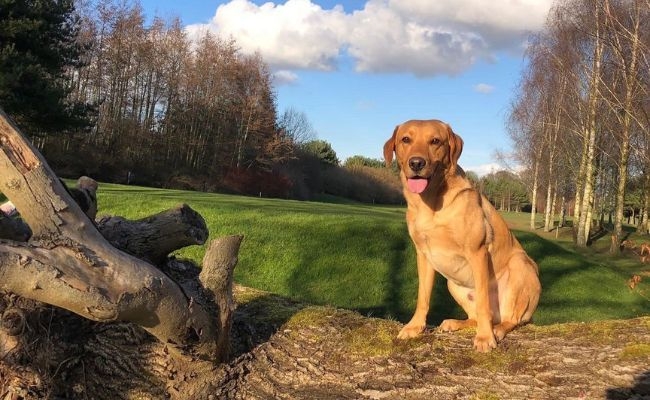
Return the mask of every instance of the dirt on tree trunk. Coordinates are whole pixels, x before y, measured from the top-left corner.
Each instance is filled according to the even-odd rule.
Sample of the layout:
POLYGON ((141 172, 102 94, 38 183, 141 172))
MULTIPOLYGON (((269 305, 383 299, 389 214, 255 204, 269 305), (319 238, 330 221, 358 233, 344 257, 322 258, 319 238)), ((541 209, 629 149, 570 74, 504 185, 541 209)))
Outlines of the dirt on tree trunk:
POLYGON ((472 350, 473 331, 438 333, 432 330, 417 340, 396 341, 399 322, 365 317, 348 310, 303 305, 263 292, 237 286, 236 295, 238 304, 233 324, 230 361, 219 365, 198 359, 178 358, 142 328, 126 323, 95 323, 63 310, 16 298, 3 298, 3 314, 19 309, 27 323, 22 333, 1 340, 17 340, 23 343, 20 354, 7 353, 0 363, 0 399, 361 399, 650 399, 650 317, 629 320, 540 326, 528 325, 508 335, 495 351, 482 355, 472 350))

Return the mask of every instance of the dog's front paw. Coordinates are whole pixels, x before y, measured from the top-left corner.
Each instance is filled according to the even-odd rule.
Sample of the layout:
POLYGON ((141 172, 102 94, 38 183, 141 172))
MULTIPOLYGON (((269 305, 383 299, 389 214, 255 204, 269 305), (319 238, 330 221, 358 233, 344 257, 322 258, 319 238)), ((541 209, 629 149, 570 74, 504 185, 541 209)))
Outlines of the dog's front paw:
POLYGON ((399 339, 409 339, 414 338, 420 336, 425 329, 425 324, 413 324, 409 323, 401 329, 397 337, 399 339))
POLYGON ((479 352, 485 353, 489 352, 497 347, 497 343, 494 336, 491 332, 487 335, 481 335, 477 334, 474 339, 474 348, 479 352))

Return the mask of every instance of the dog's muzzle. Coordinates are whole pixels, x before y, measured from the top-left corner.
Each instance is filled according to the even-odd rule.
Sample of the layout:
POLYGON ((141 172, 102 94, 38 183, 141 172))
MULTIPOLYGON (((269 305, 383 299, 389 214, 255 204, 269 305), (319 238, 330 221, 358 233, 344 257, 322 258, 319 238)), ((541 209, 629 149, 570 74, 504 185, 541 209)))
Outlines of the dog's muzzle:
POLYGON ((426 165, 426 161, 424 158, 420 157, 411 157, 408 162, 408 164, 411 170, 417 173, 418 172, 422 170, 426 165))
POLYGON ((407 187, 410 192, 414 193, 419 194, 425 191, 428 185, 429 181, 427 178, 419 176, 419 173, 427 166, 427 162, 423 157, 413 156, 408 161, 408 165, 410 169, 415 175, 415 176, 407 178, 407 187))

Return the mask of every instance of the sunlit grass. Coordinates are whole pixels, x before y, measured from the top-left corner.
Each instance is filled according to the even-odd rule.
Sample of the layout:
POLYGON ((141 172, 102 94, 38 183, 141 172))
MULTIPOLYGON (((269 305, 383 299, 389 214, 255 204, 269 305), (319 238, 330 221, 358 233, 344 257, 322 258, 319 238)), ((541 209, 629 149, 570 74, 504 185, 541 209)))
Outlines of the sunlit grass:
MULTIPOLYGON (((100 213, 120 215, 130 218, 140 218, 186 202, 204 217, 210 230, 210 238, 239 233, 245 236, 235 274, 236 282, 301 301, 358 310, 365 314, 407 321, 415 304, 417 285, 414 250, 407 233, 403 207, 384 207, 359 204, 340 204, 256 198, 184 191, 101 184, 98 197, 100 213)), ((572 250, 566 242, 556 243, 551 235, 540 236, 527 230, 529 214, 507 213, 506 218, 513 227, 516 235, 533 258, 539 263, 543 294, 535 319, 537 324, 633 317, 650 314, 650 301, 625 285, 631 274, 648 268, 629 259, 609 257, 605 255, 586 255, 572 250)), ((429 322, 435 324, 451 316, 462 317, 462 313, 448 295, 444 278, 438 277, 429 322)), ((192 246, 178 252, 177 256, 201 262, 206 246, 192 246)), ((646 278, 636 290, 650 292, 650 278, 646 278)))

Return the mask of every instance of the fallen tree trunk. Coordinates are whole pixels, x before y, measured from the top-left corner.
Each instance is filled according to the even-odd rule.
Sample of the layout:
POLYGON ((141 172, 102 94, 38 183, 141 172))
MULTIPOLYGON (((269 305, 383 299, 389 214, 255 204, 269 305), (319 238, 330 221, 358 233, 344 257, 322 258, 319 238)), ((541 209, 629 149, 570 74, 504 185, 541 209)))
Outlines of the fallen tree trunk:
POLYGON ((471 347, 472 329, 448 334, 429 330, 420 338, 406 342, 394 340, 402 325, 396 321, 368 318, 347 310, 301 304, 263 292, 236 287, 237 307, 234 317, 232 343, 235 357, 229 362, 217 365, 206 361, 174 358, 165 350, 165 346, 134 326, 120 323, 91 325, 87 320, 56 310, 56 314, 43 313, 40 324, 32 322, 33 329, 24 338, 38 347, 21 356, 22 364, 9 364, 7 357, 0 360, 0 387, 22 396, 27 400, 49 398, 118 400, 135 399, 207 400, 212 399, 436 399, 445 400, 468 399, 646 399, 650 394, 650 318, 541 326, 528 325, 509 334, 496 350, 488 354, 476 353, 471 347))
MULTIPOLYGON (((228 334, 216 323, 211 309, 206 303, 188 295, 165 273, 151 264, 117 249, 99 233, 95 225, 74 201, 42 157, 0 110, 0 191, 19 209, 22 218, 32 230, 33 236, 25 243, 0 239, 0 290, 66 309, 91 320, 101 322, 122 321, 137 324, 154 336, 162 343, 179 353, 191 353, 208 360, 218 360, 223 353, 218 346, 228 334)), ((150 248, 144 255, 160 261, 162 254, 150 248)), ((229 259, 235 259, 239 245, 228 247, 229 259)), ((205 240, 206 234, 195 234, 195 241, 205 240)), ((149 230, 151 239, 162 238, 153 230, 149 230)), ((170 245, 166 243, 161 251, 167 251, 170 245)), ((187 209, 181 208, 178 212, 187 214, 187 209)))
POLYGON ((134 221, 128 220, 118 216, 104 217, 98 223, 98 228, 101 234, 116 247, 143 260, 147 260, 155 264, 163 263, 171 252, 187 246, 204 244, 208 236, 208 230, 203 218, 185 203, 176 207, 142 219, 134 221))

